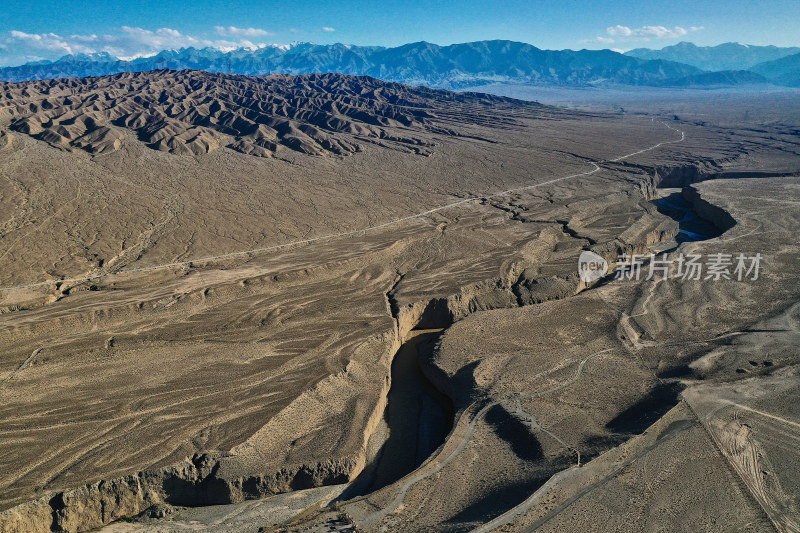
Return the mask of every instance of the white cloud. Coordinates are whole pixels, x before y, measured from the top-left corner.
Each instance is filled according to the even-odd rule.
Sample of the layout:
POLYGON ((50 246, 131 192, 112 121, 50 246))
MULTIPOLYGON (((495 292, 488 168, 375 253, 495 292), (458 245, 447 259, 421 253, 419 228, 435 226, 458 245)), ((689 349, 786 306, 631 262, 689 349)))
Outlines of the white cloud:
POLYGON ((580 41, 581 44, 611 44, 615 42, 613 38, 601 36, 598 36, 592 39, 585 39, 580 41))
POLYGON ((580 44, 586 44, 607 45, 621 42, 640 41, 648 41, 652 39, 672 39, 682 37, 692 32, 703 30, 704 26, 690 26, 688 29, 680 26, 675 26, 671 28, 663 26, 651 26, 651 25, 634 28, 622 25, 617 25, 606 28, 606 36, 600 35, 594 38, 581 40, 580 44))
MULTIPOLYGON (((87 53, 93 51, 83 43, 86 41, 75 40, 72 42, 54 33, 38 34, 31 34, 15 30, 13 30, 9 33, 11 41, 22 43, 31 50, 56 52, 63 54, 87 53)), ((5 44, 8 46, 8 40, 5 44)))
POLYGON ((126 60, 154 55, 162 50, 177 49, 190 47, 201 48, 210 47, 225 51, 241 48, 257 48, 265 44, 263 38, 271 35, 264 30, 254 28, 216 27, 216 33, 225 38, 214 39, 186 34, 171 28, 162 28, 150 30, 137 27, 123 26, 113 33, 101 35, 94 34, 62 36, 54 33, 31 34, 16 30, 11 31, 4 35, 0 34, 0 45, 4 52, 0 60, 0 65, 16 65, 35 60, 48 59, 52 60, 70 54, 105 52, 113 56, 126 60))
POLYGON ((615 25, 617 26, 609 27, 605 30, 609 35, 620 36, 628 36, 632 35, 633 31, 628 27, 620 25, 615 25))
POLYGON ((116 36, 104 36, 105 41, 115 46, 145 50, 150 50, 157 49, 159 50, 195 46, 193 47, 204 46, 205 42, 192 36, 183 34, 177 30, 169 28, 161 28, 153 31, 137 27, 122 26, 120 29, 123 34, 116 36))
POLYGON ((334 32, 335 30, 335 28, 329 27, 325 26, 327 27, 323 27, 322 30, 326 32, 334 32))
POLYGON ((251 28, 240 28, 233 26, 221 27, 223 26, 215 26, 216 33, 221 36, 242 38, 253 39, 251 38, 266 37, 272 35, 271 33, 265 30, 249 27, 251 28))
POLYGON ((631 40, 669 39, 682 37, 691 32, 702 30, 703 26, 692 26, 687 29, 680 26, 674 26, 672 29, 664 26, 644 26, 637 28, 632 28, 621 25, 616 25, 607 28, 606 33, 612 37, 631 40))

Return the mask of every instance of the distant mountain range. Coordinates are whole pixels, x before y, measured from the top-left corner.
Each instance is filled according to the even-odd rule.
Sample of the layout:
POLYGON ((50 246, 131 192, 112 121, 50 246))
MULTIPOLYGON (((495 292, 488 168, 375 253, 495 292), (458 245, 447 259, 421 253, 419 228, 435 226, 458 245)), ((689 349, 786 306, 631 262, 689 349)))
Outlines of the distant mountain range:
MULTIPOLYGON (((609 50, 545 50, 520 42, 493 40, 443 46, 425 42, 414 43, 392 48, 337 44, 321 45, 306 43, 222 52, 214 48, 168 50, 151 57, 124 61, 105 53, 70 55, 55 61, 42 61, 15 67, 0 68, 0 80, 19 81, 53 78, 96 76, 125 72, 133 72, 163 69, 190 69, 251 75, 278 73, 299 74, 332 72, 355 75, 366 75, 388 81, 456 90, 494 83, 509 83, 540 86, 601 86, 605 85, 688 86, 742 85, 767 83, 773 70, 742 72, 744 59, 728 62, 733 66, 710 73, 686 60, 678 61, 664 57, 637 57, 660 53, 682 58, 680 51, 707 50, 687 43, 657 51, 641 49, 622 54, 609 50)), ((755 55, 775 59, 789 49, 735 45, 736 47, 765 49, 755 55)), ((715 57, 725 55, 713 47, 715 57)), ((783 75, 781 83, 790 84, 783 75)), ((754 61, 752 53, 747 62, 754 61)))
POLYGON ((689 42, 682 42, 657 50, 642 48, 633 49, 625 53, 627 56, 650 60, 667 60, 687 64, 708 71, 748 70, 761 63, 776 60, 794 54, 800 53, 800 47, 785 47, 748 45, 737 43, 726 43, 715 46, 709 46, 701 47, 689 42))
POLYGON ((143 71, 159 69, 191 69, 252 75, 276 73, 299 74, 333 72, 355 75, 366 75, 385 80, 440 88, 459 89, 487 83, 504 82, 545 85, 587 85, 601 83, 645 85, 658 85, 669 79, 683 78, 700 72, 698 68, 661 60, 644 60, 626 56, 607 50, 558 51, 542 50, 529 44, 507 41, 483 41, 470 43, 441 46, 425 42, 413 43, 393 48, 352 46, 340 44, 320 45, 305 43, 288 46, 271 46, 253 50, 240 49, 225 53, 212 48, 163 51, 153 57, 122 61, 106 54, 66 56, 54 62, 40 62, 14 67, 0 69, 0 79, 15 81, 50 78, 95 76, 128 71, 143 71))
POLYGON ((752 68, 751 70, 778 84, 791 86, 800 87, 800 53, 775 60, 759 64, 752 68))

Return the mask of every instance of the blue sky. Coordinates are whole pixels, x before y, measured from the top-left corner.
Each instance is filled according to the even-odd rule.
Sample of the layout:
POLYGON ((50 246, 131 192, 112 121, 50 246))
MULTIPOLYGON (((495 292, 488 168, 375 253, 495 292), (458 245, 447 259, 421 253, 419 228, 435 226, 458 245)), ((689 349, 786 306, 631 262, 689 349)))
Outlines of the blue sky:
POLYGON ((422 40, 443 44, 489 39, 508 39, 531 43, 541 48, 559 49, 606 48, 625 50, 636 47, 659 48, 685 39, 705 46, 731 41, 753 44, 800 45, 800 0, 753 1, 749 0, 596 1, 578 0, 544 1, 529 0, 495 1, 350 0, 279 2, 270 1, 144 0, 110 1, 62 0, 4 0, 0 7, 0 65, 11 65, 39 59, 54 59, 69 53, 105 51, 120 57, 148 56, 162 49, 187 46, 227 48, 299 41, 393 46, 422 40))

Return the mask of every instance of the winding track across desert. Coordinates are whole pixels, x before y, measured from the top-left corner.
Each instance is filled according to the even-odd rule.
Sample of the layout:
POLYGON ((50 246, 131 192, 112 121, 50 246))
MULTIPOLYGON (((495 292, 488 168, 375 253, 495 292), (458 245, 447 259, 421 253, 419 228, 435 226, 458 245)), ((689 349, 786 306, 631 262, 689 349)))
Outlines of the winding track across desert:
MULTIPOLYGON (((683 141, 685 137, 684 132, 661 121, 664 126, 681 134, 681 138, 677 140, 662 141, 654 145, 617 158, 588 163, 594 167, 588 171, 519 187, 479 197, 470 197, 425 211, 361 229, 295 241, 269 247, 227 253, 146 267, 122 269, 117 272, 123 273, 142 272, 179 267, 200 263, 205 263, 244 256, 250 256, 337 238, 355 236, 418 218, 425 217, 446 209, 451 209, 474 201, 484 201, 549 185, 566 180, 590 175, 601 170, 599 165, 607 161, 612 162, 618 162, 639 154, 656 149, 664 145, 683 141)), ((95 280, 102 276, 97 275, 80 278, 63 279, 34 282, 7 287, 0 287, 0 291, 30 288, 49 285, 57 282, 66 283, 77 283, 95 280)))
POLYGON ((0 86, 0 131, 9 139, 0 152, 0 203, 12 214, 0 225, 2 340, 0 433, 5 435, 0 464, 0 519, 8 531, 149 528, 189 527, 192 506, 228 505, 208 521, 224 532, 226 516, 263 520, 262 527, 312 531, 330 526, 380 531, 597 530, 626 523, 652 529, 650 509, 663 509, 657 523, 670 528, 792 530, 794 454, 778 453, 783 439, 766 421, 797 420, 788 403, 795 378, 796 290, 793 202, 777 217, 769 201, 796 198, 800 151, 790 120, 749 125, 727 116, 577 112, 472 93, 457 94, 338 75, 248 77, 167 71, 0 86), (454 428, 436 452, 414 472, 373 492, 356 494, 347 488, 368 486, 388 431, 386 418, 394 355, 413 330, 444 330, 435 348, 419 362, 424 376, 454 404, 454 428), (748 283, 668 280, 605 280, 588 288, 575 273, 576 259, 589 249, 613 263, 619 254, 759 252, 766 258, 761 277, 748 283), (682 224, 658 206, 666 194, 681 195, 696 215, 716 227, 721 237, 676 242, 682 224), (747 437, 767 458, 762 474, 743 464, 727 435, 744 433, 732 411, 763 419, 747 437), (333 509, 312 505, 346 494, 333 509))

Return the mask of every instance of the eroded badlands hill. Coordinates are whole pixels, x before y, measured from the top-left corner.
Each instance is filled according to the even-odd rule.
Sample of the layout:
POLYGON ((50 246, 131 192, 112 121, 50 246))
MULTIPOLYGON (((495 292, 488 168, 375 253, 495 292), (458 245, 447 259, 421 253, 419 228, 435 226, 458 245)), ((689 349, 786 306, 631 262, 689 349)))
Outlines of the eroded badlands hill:
POLYGON ((469 105, 507 104, 502 98, 485 95, 454 95, 448 92, 384 83, 372 78, 326 74, 297 77, 281 75, 258 77, 212 74, 196 71, 154 71, 97 78, 50 80, 24 84, 0 83, 0 108, 11 129, 30 135, 66 150, 82 149, 92 154, 102 154, 120 149, 126 130, 132 131, 139 140, 154 149, 180 154, 201 154, 226 146, 253 156, 270 157, 289 149, 308 154, 348 155, 361 149, 360 143, 387 143, 396 148, 418 153, 428 153, 427 142, 413 135, 392 135, 390 128, 404 127, 421 132, 431 131, 430 120, 438 111, 451 116, 457 110, 464 120, 470 120, 469 105), (353 137, 343 138, 336 133, 344 133, 353 137), (443 107, 444 100, 452 106, 443 107))

